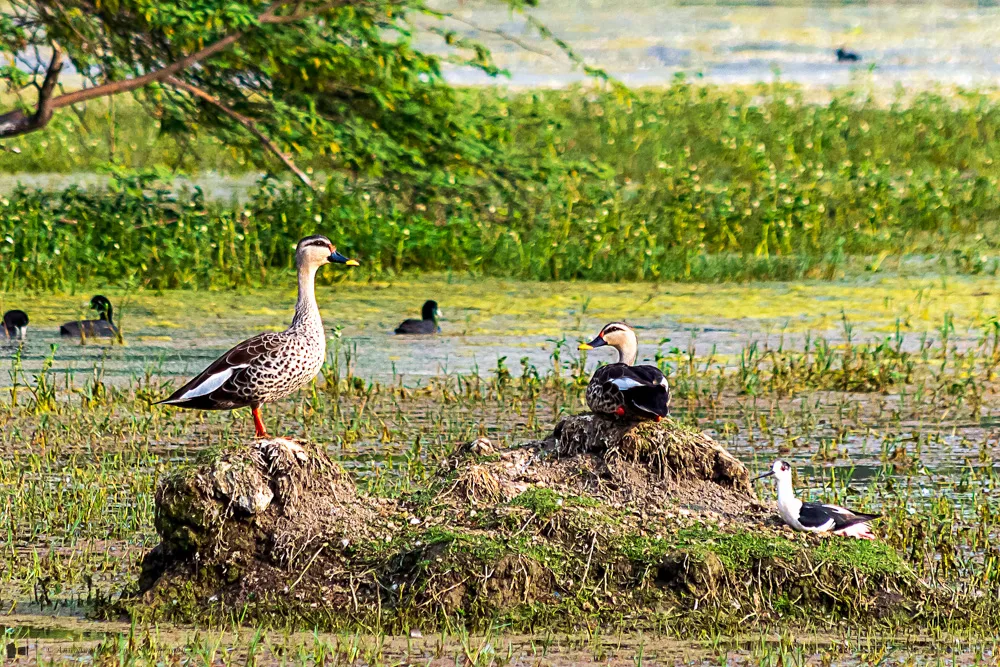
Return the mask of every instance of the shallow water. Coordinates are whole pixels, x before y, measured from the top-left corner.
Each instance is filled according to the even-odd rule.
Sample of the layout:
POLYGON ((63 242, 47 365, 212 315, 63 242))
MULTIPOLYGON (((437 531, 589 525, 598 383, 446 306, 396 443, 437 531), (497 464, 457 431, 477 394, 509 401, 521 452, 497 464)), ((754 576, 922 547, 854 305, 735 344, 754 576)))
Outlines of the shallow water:
MULTIPOLYGON (((524 363, 544 374, 553 370, 557 351, 561 373, 578 357, 577 342, 591 339, 606 321, 627 320, 639 331, 642 361, 651 362, 658 352, 679 365, 689 351, 703 364, 732 371, 750 342, 801 349, 807 336, 821 336, 836 345, 847 338, 842 317, 849 318, 853 342, 889 336, 898 321, 905 321, 903 349, 916 349, 924 338, 935 339, 946 312, 953 316, 952 346, 973 345, 992 313, 1000 312, 1000 300, 992 278, 885 278, 789 284, 720 285, 469 282, 431 276, 417 282, 330 285, 318 291, 329 335, 328 355, 338 358, 341 372, 384 383, 420 387, 435 378, 468 375, 491 376, 501 362, 518 378, 524 363), (413 315, 424 298, 438 298, 446 315, 440 336, 395 336, 391 330, 400 319, 413 315)), ((852 479, 852 487, 864 488, 875 474, 908 476, 908 470, 885 471, 885 450, 932 434, 939 439, 925 445, 921 460, 947 483, 969 470, 1000 420, 1000 412, 988 406, 976 419, 936 421, 936 415, 909 415, 896 397, 809 392, 794 400, 732 399, 708 412, 675 400, 673 413, 699 423, 751 466, 763 467, 779 455, 797 464, 804 484, 814 487, 829 483, 831 475, 852 479), (777 409, 790 416, 807 409, 815 423, 806 433, 797 425, 762 427, 746 420, 746 414, 777 409), (844 419, 845 403, 862 411, 856 418, 844 419)), ((107 384, 126 384, 147 375, 174 387, 196 374, 230 346, 260 331, 283 328, 293 307, 293 295, 284 289, 248 293, 110 294, 118 309, 126 344, 60 339, 56 329, 67 313, 84 314, 87 297, 0 295, 0 307, 15 304, 29 311, 33 323, 27 343, 20 350, 26 380, 50 362, 60 387, 79 386, 97 374, 107 384)), ((407 452, 414 428, 425 428, 443 413, 437 405, 407 413, 399 440, 385 441, 377 432, 352 443, 349 451, 335 452, 362 475, 407 452)), ((509 440, 511 433, 527 433, 523 415, 471 414, 457 409, 447 417, 455 423, 480 424, 491 437, 509 440)), ((542 407, 536 417, 543 428, 559 419, 556 406, 542 407)), ((614 358, 613 352, 599 350, 589 354, 587 369, 614 358)), ((0 374, 0 389, 11 386, 9 372, 0 374)), ((0 354, 9 360, 17 349, 8 344, 0 354)))
MULTIPOLYGON (((519 372, 522 357, 541 371, 550 371, 557 348, 563 362, 577 358, 576 344, 592 338, 607 321, 626 320, 639 332, 641 361, 691 347, 699 358, 715 354, 716 361, 731 368, 750 341, 800 348, 807 336, 821 336, 834 343, 846 340, 845 317, 855 342, 890 336, 899 325, 905 338, 904 349, 916 349, 924 336, 935 339, 947 313, 955 324, 951 340, 960 347, 976 340, 1000 307, 993 277, 872 276, 834 282, 818 281, 733 285, 525 282, 429 275, 417 280, 320 285, 317 292, 328 336, 328 353, 349 354, 353 373, 366 379, 411 384, 446 374, 488 373, 503 357, 507 367, 519 372), (396 336, 391 331, 404 318, 418 316, 420 306, 427 297, 440 301, 444 315, 439 336, 396 336)), ((193 375, 234 344, 257 333, 287 327, 294 305, 294 287, 248 292, 169 292, 132 294, 108 289, 126 345, 59 338, 59 323, 92 315, 87 306, 90 295, 0 294, 0 309, 22 308, 30 315, 29 337, 22 350, 26 372, 37 370, 56 345, 53 368, 58 374, 87 374, 98 368, 108 382, 121 382, 150 373, 179 379, 193 375)), ((610 351, 592 352, 587 365, 614 359, 610 351)), ((8 343, 0 347, 0 359, 10 358, 16 349, 8 343)), ((0 389, 10 381, 0 374, 0 389)))
MULTIPOLYGON (((172 183, 176 192, 183 193, 197 187, 203 190, 206 200, 220 202, 245 201, 253 188, 265 174, 261 172, 251 172, 239 174, 222 174, 214 172, 206 172, 191 176, 175 176, 172 183)), ((31 190, 61 191, 73 186, 78 186, 86 189, 105 188, 112 178, 108 175, 90 172, 77 172, 73 173, 0 173, 0 194, 8 194, 21 187, 31 190)))
MULTIPOLYGON (((801 4, 793 6, 671 4, 639 0, 590 0, 586 2, 557 0, 542 3, 530 13, 566 42, 589 64, 602 67, 628 85, 663 85, 679 73, 718 84, 744 84, 772 80, 779 71, 781 79, 816 87, 841 86, 861 80, 878 88, 925 88, 937 85, 994 86, 1000 67, 1000 9, 989 4, 801 4), (842 46, 862 56, 858 63, 837 63, 834 50, 842 46)), ((433 4, 463 20, 449 20, 449 27, 468 37, 477 37, 492 47, 497 63, 510 71, 509 84, 519 87, 560 86, 584 79, 553 44, 543 42, 523 18, 495 5, 442 0, 433 4), (529 51, 494 34, 478 31, 468 24, 500 30, 533 47, 529 51)), ((458 84, 482 84, 490 79, 469 69, 449 68, 447 77, 458 84)), ((433 48, 436 41, 427 37, 421 45, 433 48)))
POLYGON ((687 665, 695 667, 719 665, 821 664, 842 667, 868 664, 876 654, 880 665, 969 664, 992 664, 996 650, 992 644, 950 646, 919 639, 903 646, 889 638, 860 640, 849 645, 836 637, 806 634, 800 636, 729 638, 719 642, 671 639, 637 634, 602 635, 598 632, 532 636, 503 634, 456 636, 445 633, 425 635, 415 628, 409 637, 274 631, 264 632, 253 661, 247 660, 248 645, 254 642, 255 629, 227 629, 203 634, 193 629, 166 625, 154 628, 134 628, 125 623, 84 621, 77 618, 39 618, 28 615, 0 616, 0 621, 12 624, 2 626, 7 664, 89 664, 101 641, 105 645, 104 656, 139 653, 160 660, 160 664, 317 664, 316 655, 325 655, 332 664, 423 665, 430 667, 450 667, 457 664, 498 664, 513 667, 569 667, 577 665, 616 667, 630 665, 687 665))
MULTIPOLYGON (((457 375, 478 373, 487 383, 502 356, 516 381, 523 356, 543 374, 551 371, 558 346, 562 373, 577 358, 576 341, 591 339, 605 322, 624 319, 636 326, 646 361, 659 350, 677 365, 691 348, 698 364, 732 370, 751 341, 800 347, 808 334, 841 343, 849 336, 842 319, 847 314, 853 341, 885 337, 901 322, 907 350, 916 348, 923 337, 938 341, 946 312, 951 318, 950 343, 960 349, 975 342, 1000 306, 994 278, 903 277, 887 275, 840 281, 741 285, 527 283, 428 276, 410 281, 323 285, 318 291, 333 354, 360 379, 410 387, 458 383, 457 375), (446 316, 439 337, 403 337, 390 334, 397 321, 414 315, 425 298, 437 298, 446 316)), ((917 516, 934 511, 943 496, 954 503, 957 516, 974 525, 977 509, 996 488, 967 480, 1000 478, 999 408, 991 397, 979 413, 895 394, 801 391, 790 397, 727 394, 717 400, 674 400, 673 415, 708 432, 755 471, 764 470, 777 456, 796 464, 799 494, 878 511, 894 499, 890 489, 908 489, 907 510, 917 516)), ((73 562, 73 571, 93 571, 100 591, 118 591, 135 576, 137 559, 158 541, 151 527, 151 495, 159 472, 211 445, 250 433, 247 415, 149 409, 141 399, 91 410, 66 411, 69 416, 16 417, 0 435, 0 450, 24 463, 25 474, 15 482, 0 481, 0 506, 30 483, 86 506, 86 487, 98 483, 115 495, 107 509, 122 512, 130 527, 112 538, 78 537, 71 525, 17 544, 18 557, 25 562, 57 554, 73 562), (32 439, 41 421, 51 421, 61 441, 50 455, 32 439), (86 474, 67 475, 64 467, 82 468, 86 474)), ((134 384, 148 372, 157 396, 196 373, 228 347, 254 333, 287 325, 295 294, 288 288, 245 292, 173 292, 128 294, 105 289, 118 309, 126 345, 58 339, 58 323, 85 314, 89 295, 0 294, 0 309, 23 306, 32 318, 28 343, 20 350, 28 382, 51 357, 58 385, 80 388, 95 371, 109 384, 134 384)), ((552 427, 562 412, 582 410, 574 395, 541 397, 534 405, 445 398, 437 391, 401 400, 389 391, 340 398, 337 415, 329 398, 310 415, 308 392, 266 408, 265 419, 274 431, 319 442, 365 483, 400 474, 416 461, 427 461, 483 432, 502 447, 537 437, 552 427)), ((18 600, 16 610, 30 619, 9 626, 35 626, 30 617, 51 612, 34 602, 32 580, 19 573, 0 586, 0 598, 18 600)), ((80 616, 89 589, 73 580, 51 595, 63 605, 58 612, 80 616)), ((662 663, 719 661, 700 652, 677 654, 662 646, 662 663)), ((0 350, 0 392, 8 386, 14 346, 0 350)), ((760 663, 753 650, 738 648, 725 657, 733 664, 760 663)), ((14 648, 47 651, 29 627, 14 648)), ((578 664, 585 656, 570 651, 549 664, 578 664)), ((82 394, 62 391, 58 399, 78 406, 82 394)), ((611 355, 597 351, 587 360, 588 371, 611 355)), ((852 653, 827 664, 860 664, 852 653)), ((773 498, 773 486, 761 483, 760 497, 773 498)), ((964 555, 975 562, 983 552, 965 549, 964 555)), ((922 663, 922 651, 901 653, 922 663)))

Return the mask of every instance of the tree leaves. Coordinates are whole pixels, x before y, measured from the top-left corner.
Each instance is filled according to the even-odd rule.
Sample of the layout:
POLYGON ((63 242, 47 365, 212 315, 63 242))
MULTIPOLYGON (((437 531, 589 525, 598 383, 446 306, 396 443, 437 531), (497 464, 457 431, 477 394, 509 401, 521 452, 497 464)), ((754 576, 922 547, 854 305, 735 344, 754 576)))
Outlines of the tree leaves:
MULTIPOLYGON (((69 96, 75 102, 129 88, 131 80, 144 82, 134 93, 160 121, 162 133, 178 135, 212 133, 262 166, 280 170, 293 159, 306 159, 329 172, 345 170, 412 187, 430 183, 468 182, 473 174, 489 173, 495 155, 479 128, 490 119, 456 111, 454 92, 442 78, 441 57, 415 49, 414 39, 429 32, 439 34, 447 48, 444 58, 494 76, 503 75, 482 43, 434 25, 443 16, 417 0, 59 0, 57 12, 48 0, 12 0, 0 14, 0 51, 10 59, 21 55, 20 64, 0 69, 0 79, 16 92, 38 84, 44 73, 44 54, 57 39, 77 73, 87 81, 87 91, 69 96), (23 55, 34 51, 37 68, 25 67, 23 55)), ((44 128, 45 117, 11 113, 7 127, 0 116, 0 134, 12 135, 44 128)), ((507 0, 514 12, 534 4, 520 0, 507 0)), ((53 109, 67 104, 66 94, 50 100, 53 109)))

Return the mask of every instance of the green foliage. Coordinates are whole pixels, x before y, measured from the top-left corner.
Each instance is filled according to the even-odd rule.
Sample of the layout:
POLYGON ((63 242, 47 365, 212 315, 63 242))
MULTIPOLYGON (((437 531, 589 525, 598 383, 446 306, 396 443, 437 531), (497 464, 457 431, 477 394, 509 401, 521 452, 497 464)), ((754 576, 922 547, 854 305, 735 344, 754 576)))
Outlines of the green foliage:
MULTIPOLYGON (((0 256, 13 267, 0 285, 54 288, 82 280, 116 281, 128 275, 151 287, 265 284, 290 262, 290 249, 300 236, 322 230, 361 259, 369 275, 393 275, 409 269, 458 271, 533 279, 692 280, 831 278, 851 267, 877 272, 909 254, 934 255, 948 269, 971 273, 996 273, 1000 198, 1000 170, 992 158, 1000 149, 1000 108, 987 93, 964 93, 952 99, 928 93, 887 107, 857 99, 847 90, 823 106, 805 102, 796 88, 778 84, 730 91, 678 82, 668 89, 636 91, 632 96, 581 89, 506 94, 491 88, 443 92, 456 143, 446 150, 465 157, 415 160, 414 153, 388 151, 378 168, 344 174, 318 153, 299 162, 329 179, 317 192, 265 180, 243 206, 208 202, 200 191, 186 194, 158 184, 148 172, 120 172, 110 192, 14 193, 0 212, 0 256)), ((52 125, 51 133, 17 139, 21 155, 0 154, 0 168, 84 169, 93 167, 107 147, 81 130, 52 125)), ((244 170, 251 165, 226 158, 213 138, 195 134, 196 150, 182 150, 172 141, 149 142, 150 128, 131 116, 129 138, 119 137, 123 159, 146 169, 160 165, 244 170)), ((877 368, 868 385, 881 386, 906 378, 908 360, 886 352, 879 359, 858 361, 877 368)))
POLYGON ((902 560, 896 550, 880 541, 847 540, 839 540, 829 539, 822 542, 815 550, 815 556, 818 560, 834 562, 866 574, 882 574, 892 572, 904 572, 908 570, 907 566, 902 560))
MULTIPOLYGON (((23 116, 61 108, 132 91, 159 132, 185 144, 200 131, 211 135, 260 166, 310 160, 327 170, 417 187, 463 181, 493 162, 490 130, 466 123, 453 89, 442 80, 442 61, 500 74, 487 49, 474 40, 442 37, 447 49, 439 56, 415 49, 415 39, 436 32, 441 14, 418 0, 295 0, 103 0, 65 0, 55 10, 40 0, 13 0, 0 9, 0 52, 11 65, 0 68, 0 78, 18 98, 17 108, 4 116, 0 137, 44 129, 48 118, 14 127, 18 108, 23 116), (41 82, 70 76, 60 71, 61 53, 72 65, 77 78, 67 83, 73 89, 84 79, 84 89, 49 96, 41 82), (38 102, 24 103, 20 94, 37 88, 38 102)), ((509 0, 512 11, 533 3, 509 0)), ((83 112, 74 106, 83 125, 83 112)))

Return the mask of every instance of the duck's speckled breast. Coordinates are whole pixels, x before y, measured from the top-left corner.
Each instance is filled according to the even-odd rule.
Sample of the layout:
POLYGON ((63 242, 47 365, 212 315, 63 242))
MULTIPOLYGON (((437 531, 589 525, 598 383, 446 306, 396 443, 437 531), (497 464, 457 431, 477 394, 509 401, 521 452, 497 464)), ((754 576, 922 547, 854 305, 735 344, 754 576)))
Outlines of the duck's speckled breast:
POLYGON ((261 403, 270 402, 286 397, 309 383, 319 372, 325 360, 326 345, 325 334, 321 324, 317 327, 306 327, 290 330, 279 334, 283 339, 282 344, 270 353, 257 359, 253 365, 247 369, 247 384, 251 397, 261 403))

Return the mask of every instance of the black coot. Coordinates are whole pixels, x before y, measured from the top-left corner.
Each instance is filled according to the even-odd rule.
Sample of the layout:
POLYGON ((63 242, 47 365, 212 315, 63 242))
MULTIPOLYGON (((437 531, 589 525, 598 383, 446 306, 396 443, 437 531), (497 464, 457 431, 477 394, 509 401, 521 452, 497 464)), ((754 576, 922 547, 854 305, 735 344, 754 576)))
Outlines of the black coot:
POLYGON ((424 303, 422 310, 422 319, 418 320, 414 319, 408 319, 402 322, 395 330, 395 334, 432 334, 440 332, 437 320, 441 317, 441 313, 436 302, 432 300, 429 300, 424 303))

